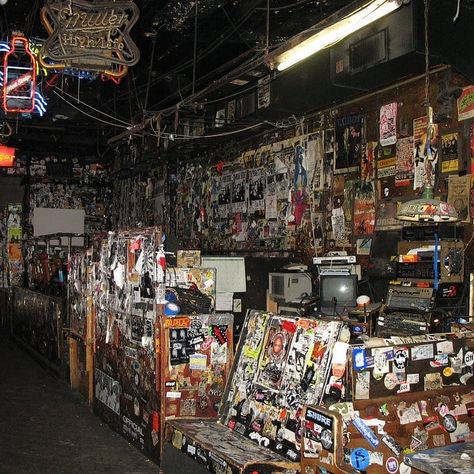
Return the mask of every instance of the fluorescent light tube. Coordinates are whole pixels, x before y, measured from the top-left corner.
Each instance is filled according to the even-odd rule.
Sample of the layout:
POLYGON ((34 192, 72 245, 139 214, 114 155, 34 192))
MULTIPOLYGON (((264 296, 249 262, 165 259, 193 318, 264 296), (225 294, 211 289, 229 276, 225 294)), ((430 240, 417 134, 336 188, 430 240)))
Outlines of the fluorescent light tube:
POLYGON ((336 23, 327 27, 276 57, 277 69, 282 71, 315 53, 341 40, 356 31, 364 27, 399 8, 402 4, 397 0, 373 0, 362 7, 336 23))

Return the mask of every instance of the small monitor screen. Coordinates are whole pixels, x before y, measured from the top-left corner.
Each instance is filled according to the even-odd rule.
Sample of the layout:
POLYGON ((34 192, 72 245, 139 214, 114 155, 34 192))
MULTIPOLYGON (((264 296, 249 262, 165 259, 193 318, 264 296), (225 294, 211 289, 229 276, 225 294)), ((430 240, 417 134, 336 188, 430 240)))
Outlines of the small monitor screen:
POLYGON ((322 307, 327 307, 333 305, 337 305, 337 307, 352 307, 356 306, 357 292, 357 275, 321 275, 320 280, 320 298, 322 307))
POLYGON ((283 275, 271 275, 271 279, 270 294, 279 297, 277 296, 283 297, 284 295, 284 279, 283 275))

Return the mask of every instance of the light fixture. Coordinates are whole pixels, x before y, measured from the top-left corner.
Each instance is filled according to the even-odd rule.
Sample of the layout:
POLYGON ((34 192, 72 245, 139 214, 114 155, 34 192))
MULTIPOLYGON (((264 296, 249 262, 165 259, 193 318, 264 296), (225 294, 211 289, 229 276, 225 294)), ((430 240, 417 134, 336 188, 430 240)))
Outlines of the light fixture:
POLYGON ((432 182, 433 162, 432 148, 431 143, 434 131, 433 120, 433 110, 430 104, 430 84, 429 61, 428 24, 429 0, 424 0, 424 48, 425 70, 425 103, 427 118, 426 140, 425 175, 425 182, 422 197, 418 199, 408 201, 400 205, 397 215, 397 220, 412 222, 457 222, 459 219, 456 209, 450 204, 440 200, 434 199, 432 182))
POLYGON ((271 65, 276 66, 278 70, 282 71, 317 52, 336 43, 351 34, 399 8, 403 3, 399 0, 370 0, 335 23, 310 36, 297 44, 290 49, 279 53, 278 50, 268 57, 275 58, 268 61, 271 65))
POLYGON ((397 219, 404 221, 415 222, 431 222, 435 223, 440 222, 455 222, 459 220, 458 215, 454 207, 450 204, 433 198, 433 190, 431 186, 425 185, 422 197, 418 199, 408 201, 402 204, 397 214, 397 219))

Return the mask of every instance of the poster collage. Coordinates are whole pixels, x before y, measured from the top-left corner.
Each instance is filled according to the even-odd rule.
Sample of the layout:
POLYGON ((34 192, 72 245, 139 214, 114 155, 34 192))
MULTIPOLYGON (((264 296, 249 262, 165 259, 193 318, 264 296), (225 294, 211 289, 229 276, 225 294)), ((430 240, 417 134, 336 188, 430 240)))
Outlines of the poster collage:
MULTIPOLYGON (((401 228, 401 222, 396 219, 397 207, 401 201, 418 198, 426 184, 434 185, 438 195, 455 206, 463 222, 471 222, 471 174, 461 172, 460 132, 444 132, 435 124, 430 126, 430 140, 427 139, 427 116, 417 117, 412 121, 413 134, 402 136, 397 130, 397 102, 380 106, 378 113, 378 136, 370 140, 366 135, 366 118, 362 113, 336 117, 330 126, 244 152, 235 160, 207 167, 190 163, 172 177, 177 186, 170 214, 178 237, 188 243, 200 244, 202 248, 223 249, 263 247, 285 249, 307 248, 319 251, 335 248, 356 247, 358 254, 368 254, 372 237, 375 231, 401 228)), ((470 129, 471 155, 474 151, 474 126, 470 129)))

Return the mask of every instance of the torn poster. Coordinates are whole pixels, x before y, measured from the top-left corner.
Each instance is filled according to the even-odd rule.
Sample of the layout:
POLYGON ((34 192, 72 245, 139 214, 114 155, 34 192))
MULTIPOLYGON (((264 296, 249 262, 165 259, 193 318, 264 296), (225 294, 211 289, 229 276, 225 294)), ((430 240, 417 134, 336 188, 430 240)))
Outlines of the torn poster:
POLYGON ((318 132, 313 134, 309 135, 306 147, 306 152, 308 159, 314 162, 314 168, 310 176, 311 190, 324 190, 324 151, 323 132, 318 132))
POLYGON ((332 210, 331 221, 332 229, 333 233, 333 237, 336 241, 340 241, 344 240, 345 236, 345 228, 344 213, 342 207, 340 208, 336 208, 332 210))

